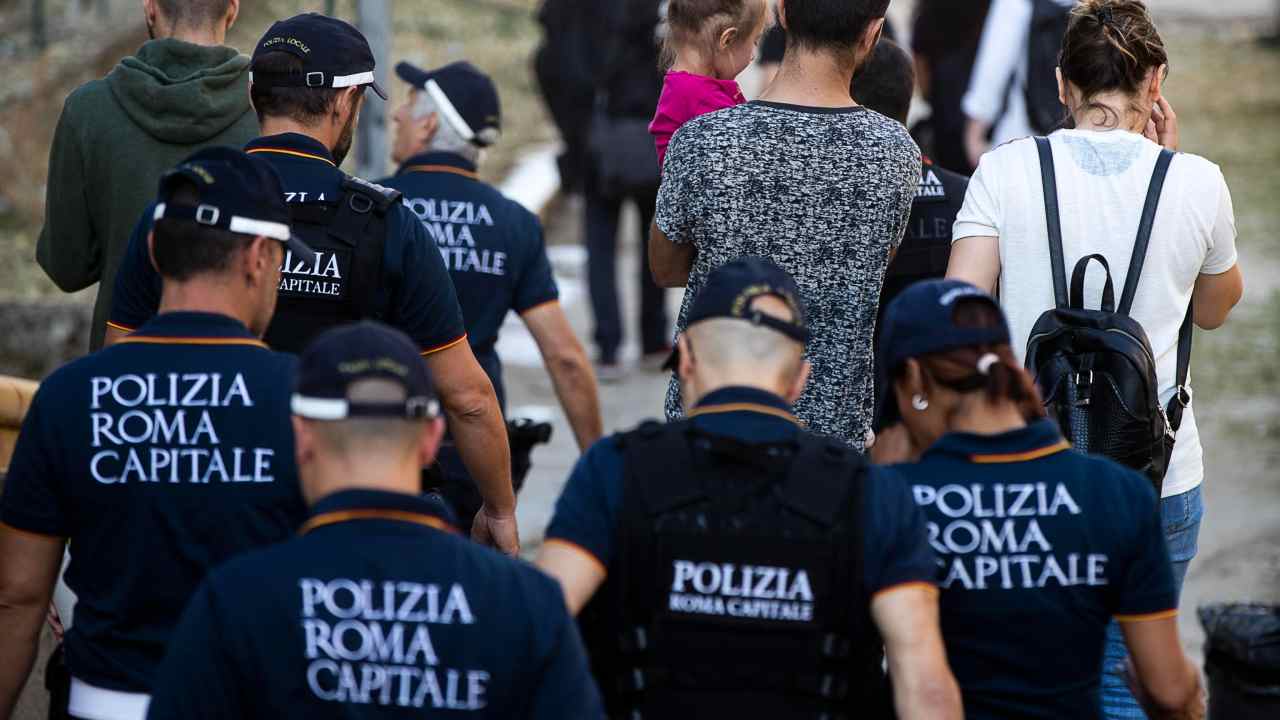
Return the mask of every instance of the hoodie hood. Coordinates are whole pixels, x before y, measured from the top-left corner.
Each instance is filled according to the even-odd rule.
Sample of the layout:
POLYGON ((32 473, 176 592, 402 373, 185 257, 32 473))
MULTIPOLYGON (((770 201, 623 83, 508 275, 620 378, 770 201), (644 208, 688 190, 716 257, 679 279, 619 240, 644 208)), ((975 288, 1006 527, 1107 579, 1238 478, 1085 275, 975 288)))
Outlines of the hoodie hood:
POLYGON ((249 58, 230 47, 197 45, 173 39, 158 39, 145 43, 135 55, 123 59, 106 78, 114 97, 135 124, 160 141, 173 144, 198 144, 208 141, 224 131, 249 112, 248 79, 249 58))

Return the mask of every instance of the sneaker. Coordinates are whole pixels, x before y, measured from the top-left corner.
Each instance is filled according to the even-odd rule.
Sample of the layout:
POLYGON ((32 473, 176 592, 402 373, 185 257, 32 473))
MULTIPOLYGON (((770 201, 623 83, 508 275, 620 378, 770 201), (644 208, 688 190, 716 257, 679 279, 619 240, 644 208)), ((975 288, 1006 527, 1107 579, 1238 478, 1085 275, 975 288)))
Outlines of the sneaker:
POLYGON ((596 365, 596 374, 598 382, 602 384, 615 384, 620 382, 625 379, 627 373, 624 367, 616 361, 611 362, 598 362, 596 365))
POLYGON ((665 345, 658 349, 647 353, 642 356, 640 364, 643 369, 650 372, 659 372, 663 370, 663 366, 669 358, 673 348, 669 345, 665 345))

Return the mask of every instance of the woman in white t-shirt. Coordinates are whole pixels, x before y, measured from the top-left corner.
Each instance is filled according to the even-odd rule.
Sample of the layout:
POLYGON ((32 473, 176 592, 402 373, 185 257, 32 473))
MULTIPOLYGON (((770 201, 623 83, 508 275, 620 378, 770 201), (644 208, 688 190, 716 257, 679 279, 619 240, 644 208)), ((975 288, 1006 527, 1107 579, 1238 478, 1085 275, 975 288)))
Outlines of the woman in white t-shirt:
MULTIPOLYGON (((1124 285, 1147 189, 1162 146, 1177 150, 1177 118, 1160 90, 1168 68, 1167 52, 1144 4, 1138 0, 1084 0, 1074 10, 1059 62, 1060 97, 1074 118, 1075 129, 1058 131, 1050 137, 1056 173, 1066 268, 1072 268, 1082 256, 1097 252, 1107 256, 1116 288, 1124 285)), ((1194 323, 1207 331, 1221 326, 1243 293, 1243 280, 1237 264, 1235 224, 1229 190, 1218 166, 1196 155, 1178 154, 1169 170, 1131 314, 1145 328, 1155 355, 1162 404, 1174 394, 1178 330, 1194 297, 1194 323)), ((955 225, 948 275, 998 293, 1021 361, 1035 320, 1055 304, 1039 160, 1035 142, 1029 138, 1009 142, 982 157, 955 225)), ((1195 550, 1202 508, 1200 488, 1205 470, 1193 406, 1185 411, 1163 487, 1162 514, 1176 580, 1180 585, 1195 550)), ((1145 718, 1129 694, 1123 675, 1124 644, 1113 622, 1103 683, 1103 705, 1106 718, 1145 718)), ((1103 273, 1092 273, 1086 287, 1086 307, 1098 307, 1103 273)))

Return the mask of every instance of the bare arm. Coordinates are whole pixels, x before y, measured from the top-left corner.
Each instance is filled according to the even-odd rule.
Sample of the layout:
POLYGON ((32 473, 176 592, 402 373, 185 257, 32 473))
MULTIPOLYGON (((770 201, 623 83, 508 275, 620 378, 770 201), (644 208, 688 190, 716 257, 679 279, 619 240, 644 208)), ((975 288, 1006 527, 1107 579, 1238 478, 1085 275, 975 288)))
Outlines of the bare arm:
POLYGON ((516 503, 511 479, 509 443, 505 426, 492 383, 479 365, 467 342, 460 342, 425 357, 446 415, 449 428, 467 469, 484 499, 484 506, 477 515, 473 528, 473 539, 496 547, 508 555, 517 555, 519 546, 515 515, 516 503))
POLYGON ((537 567, 558 581, 561 585, 570 614, 576 616, 599 588, 606 578, 606 569, 596 557, 573 544, 549 538, 541 547, 535 561, 537 567))
POLYGON ((522 319, 537 343, 560 402, 573 429, 580 451, 584 451, 601 437, 603 430, 595 376, 585 350, 571 327, 562 307, 558 302, 549 302, 535 307, 522 315, 522 319))
POLYGON ((41 628, 48 609, 59 570, 65 542, 62 538, 33 534, 0 524, 0 717, 9 717, 25 684, 36 656, 41 628))
POLYGON ((966 281, 991 294, 995 293, 1001 269, 999 250, 999 239, 995 237, 967 237, 953 242, 946 278, 966 281))
POLYGON ((1243 296, 1244 286, 1243 276, 1238 263, 1226 272, 1214 275, 1200 274, 1196 281, 1192 298, 1194 323, 1202 329, 1213 330, 1222 326, 1226 321, 1229 314, 1243 296))
POLYGON ((879 593, 872 601, 872 615, 884 639, 890 675, 893 681, 895 707, 899 720, 959 720, 963 715, 960 691, 948 665, 939 625, 938 594, 936 588, 923 585, 906 585, 879 593))
POLYGON ((648 244, 648 257, 653 278, 657 286, 665 288, 686 287, 696 253, 696 249, 693 244, 677 244, 670 241, 667 236, 655 223, 651 229, 651 234, 648 244))
POLYGON ((1199 672, 1183 652, 1178 636, 1176 616, 1158 619, 1124 622, 1120 623, 1131 658, 1130 674, 1135 696, 1153 720, 1198 720, 1205 717, 1205 700, 1199 672))

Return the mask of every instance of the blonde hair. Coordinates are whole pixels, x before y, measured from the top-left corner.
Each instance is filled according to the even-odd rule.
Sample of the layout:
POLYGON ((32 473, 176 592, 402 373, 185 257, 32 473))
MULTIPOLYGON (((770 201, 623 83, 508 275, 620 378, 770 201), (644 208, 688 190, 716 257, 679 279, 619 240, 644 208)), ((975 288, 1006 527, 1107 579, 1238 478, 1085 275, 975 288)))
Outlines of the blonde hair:
POLYGON ((669 67, 673 63, 679 48, 694 46, 710 56, 718 52, 718 39, 727 29, 736 28, 740 30, 740 38, 744 40, 765 14, 764 0, 669 0, 667 8, 666 29, 662 59, 663 67, 669 67))

